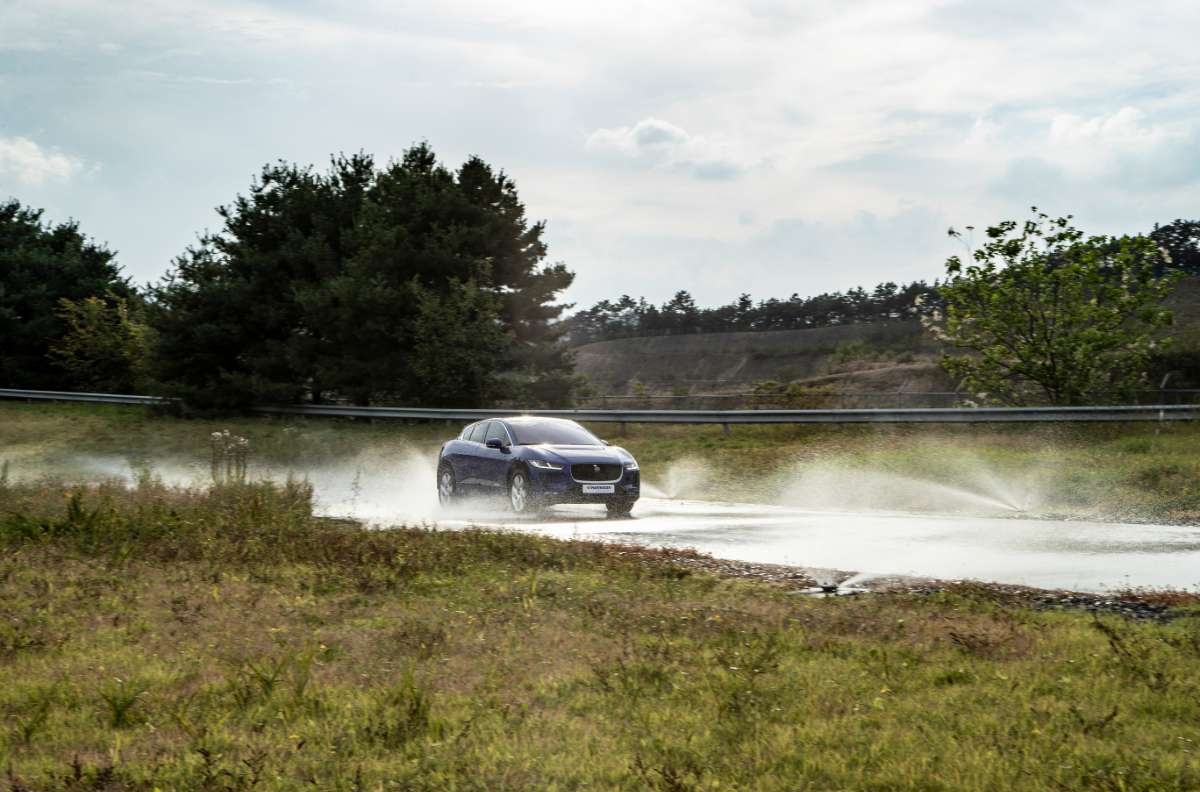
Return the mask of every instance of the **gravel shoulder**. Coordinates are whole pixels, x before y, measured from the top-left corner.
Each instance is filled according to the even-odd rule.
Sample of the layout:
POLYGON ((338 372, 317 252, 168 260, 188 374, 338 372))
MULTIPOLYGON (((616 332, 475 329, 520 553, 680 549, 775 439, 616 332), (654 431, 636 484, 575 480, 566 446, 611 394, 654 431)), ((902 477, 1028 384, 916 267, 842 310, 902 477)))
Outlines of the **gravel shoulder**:
MULTIPOLYGON (((903 576, 882 576, 854 582, 854 588, 865 594, 930 596, 942 593, 966 594, 985 598, 1007 607, 1021 607, 1043 611, 1065 610, 1112 614, 1135 620, 1169 621, 1175 618, 1200 615, 1200 593, 1174 590, 1119 590, 1105 593, 1081 592, 969 580, 948 580, 903 576)), ((718 558, 688 550, 656 549, 622 545, 613 547, 616 554, 644 558, 647 562, 668 563, 688 569, 707 572, 723 577, 755 580, 772 584, 800 593, 830 581, 816 579, 805 569, 793 566, 745 562, 718 558)), ((829 570, 831 581, 840 582, 853 578, 854 572, 829 570)))

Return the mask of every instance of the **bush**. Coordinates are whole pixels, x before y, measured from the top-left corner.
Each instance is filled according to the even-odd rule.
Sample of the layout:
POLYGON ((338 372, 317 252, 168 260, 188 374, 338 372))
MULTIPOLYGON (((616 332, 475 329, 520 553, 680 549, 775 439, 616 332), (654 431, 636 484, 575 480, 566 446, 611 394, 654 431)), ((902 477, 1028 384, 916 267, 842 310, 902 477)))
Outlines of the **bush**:
POLYGON ((609 551, 602 546, 585 543, 557 543, 541 537, 501 534, 484 530, 450 531, 422 528, 370 529, 356 522, 313 515, 312 487, 306 482, 218 483, 206 488, 177 488, 147 477, 131 488, 115 482, 73 488, 54 481, 0 487, 0 547, 51 543, 82 554, 154 560, 196 561, 236 567, 269 564, 308 564, 335 569, 362 589, 391 588, 423 574, 458 572, 480 563, 498 563, 536 569, 558 569, 609 563, 609 551))
POLYGON ((799 383, 784 384, 773 380, 756 381, 752 387, 750 399, 753 406, 760 409, 824 409, 831 406, 833 399, 833 392, 831 386, 806 386, 799 383))

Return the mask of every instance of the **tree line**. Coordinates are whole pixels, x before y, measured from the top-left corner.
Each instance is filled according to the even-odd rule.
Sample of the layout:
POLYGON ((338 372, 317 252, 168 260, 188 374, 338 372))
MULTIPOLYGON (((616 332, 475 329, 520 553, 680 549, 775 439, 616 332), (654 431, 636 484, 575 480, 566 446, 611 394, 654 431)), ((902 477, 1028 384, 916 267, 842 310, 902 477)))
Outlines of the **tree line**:
MULTIPOLYGON (((941 306, 943 281, 906 283, 884 282, 869 290, 860 287, 841 292, 831 292, 805 298, 794 292, 788 299, 772 298, 755 302, 747 293, 726 304, 707 308, 697 306, 691 293, 683 289, 660 305, 627 295, 603 300, 568 317, 565 322, 571 343, 580 344, 631 337, 721 332, 789 330, 867 322, 883 322, 927 317, 941 306)), ((1174 272, 1200 276, 1200 221, 1176 220, 1165 225, 1156 225, 1145 237, 1166 254, 1154 261, 1154 274, 1157 278, 1174 272)))
POLYGON ((576 379, 559 320, 565 306, 555 302, 574 276, 562 263, 547 264, 543 222, 529 222, 513 180, 475 156, 453 171, 439 163, 428 144, 417 145, 381 167, 367 154, 335 157, 325 171, 281 161, 264 167, 245 195, 218 209, 222 226, 179 255, 162 281, 138 289, 121 273, 113 252, 85 237, 75 222, 48 224, 40 212, 10 200, 0 208, 0 380, 5 386, 160 392, 203 408, 232 408, 263 402, 346 400, 361 404, 385 400, 432 406, 483 404, 500 399, 550 405, 569 403, 576 379))
POLYGON ((796 293, 785 299, 772 298, 754 302, 749 294, 743 294, 730 303, 712 308, 699 308, 690 292, 682 290, 660 306, 626 295, 614 300, 603 300, 570 316, 565 322, 571 342, 578 344, 628 337, 719 332, 787 330, 866 322, 889 321, 914 317, 932 310, 937 300, 937 284, 915 281, 909 284, 883 283, 869 291, 860 287, 843 292, 831 292, 805 298, 796 293))

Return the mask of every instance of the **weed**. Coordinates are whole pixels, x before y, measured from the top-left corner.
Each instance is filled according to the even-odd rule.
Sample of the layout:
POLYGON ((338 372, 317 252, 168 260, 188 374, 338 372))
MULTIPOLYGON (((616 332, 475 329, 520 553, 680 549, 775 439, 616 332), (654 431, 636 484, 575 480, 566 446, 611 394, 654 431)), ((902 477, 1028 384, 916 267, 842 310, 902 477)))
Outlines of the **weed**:
POLYGON ((632 769, 648 788, 665 792, 692 792, 703 788, 705 769, 704 763, 690 752, 677 749, 665 752, 667 755, 654 762, 649 762, 640 754, 635 757, 632 769))
POLYGON ((1122 439, 1119 443, 1119 448, 1123 453, 1130 454, 1147 454, 1153 451, 1154 447, 1154 440, 1152 437, 1140 436, 1136 436, 1122 439))
POLYGON ((1177 631, 1166 634, 1163 639, 1171 646, 1195 660, 1200 660, 1200 618, 1193 618, 1182 620, 1177 625, 1177 631))
POLYGON ((24 712, 14 716, 14 727, 15 735, 20 744, 29 745, 34 736, 44 728, 49 717, 52 705, 52 697, 43 694, 33 701, 24 712))
POLYGON ((260 749, 251 752, 250 756, 231 766, 226 766, 222 753, 204 743, 193 746, 192 751, 199 757, 200 763, 196 776, 201 790, 217 792, 239 792, 257 787, 262 780, 269 755, 268 751, 260 749))
POLYGON ((995 657, 1007 651, 1013 651, 1022 641, 1024 635, 1019 622, 1009 610, 1000 610, 994 618, 967 626, 961 625, 947 630, 947 637, 951 643, 964 653, 980 657, 995 657))
POLYGON ((938 672, 933 678, 933 684, 938 687, 947 687, 955 685, 968 684, 975 682, 975 676, 971 673, 964 669, 958 668, 938 672))
POLYGON ((1193 471, 1181 464, 1172 462, 1153 464, 1137 471, 1132 478, 1134 484, 1161 494, 1171 494, 1185 492, 1192 488, 1195 482, 1195 475, 1193 471))
POLYGON ((387 748, 400 748, 425 734, 432 727, 431 712, 431 697, 425 688, 418 684, 413 674, 409 671, 399 684, 384 691, 363 729, 364 735, 373 742, 387 748))
POLYGON ((442 626, 413 619, 408 619, 392 633, 391 639, 400 651, 413 655, 419 659, 426 660, 434 656, 437 651, 447 640, 448 634, 442 626))
POLYGON ((119 678, 115 678, 100 688, 98 695, 107 708, 107 720, 110 727, 116 729, 123 728, 133 725, 136 721, 134 708, 145 691, 145 687, 139 683, 119 678))
POLYGON ((14 612, 7 618, 0 622, 0 658, 11 656, 26 651, 44 648, 53 640, 48 636, 43 617, 35 612, 14 612))
POLYGON ((261 658, 242 660, 236 664, 234 672, 227 682, 226 688, 234 700, 238 709, 246 709, 257 700, 271 700, 284 685, 295 703, 303 700, 311 679, 311 670, 317 651, 310 649, 298 650, 281 644, 275 653, 261 658))
POLYGON ((1114 705, 1108 713, 1098 717, 1089 717, 1084 715, 1076 705, 1072 704, 1069 708, 1070 713, 1077 721, 1084 735, 1100 734, 1115 721, 1119 713, 1119 707, 1114 705))
POLYGON ((1174 674, 1166 669, 1153 643, 1128 625, 1121 625, 1114 621, 1101 619, 1098 615, 1092 622, 1092 626, 1106 638, 1116 665, 1128 677, 1139 680, 1152 690, 1159 692, 1165 691, 1174 680, 1174 674))
POLYGON ((250 450, 250 442, 247 438, 234 434, 226 430, 212 432, 210 436, 211 464, 211 476, 214 484, 244 484, 246 480, 250 450))

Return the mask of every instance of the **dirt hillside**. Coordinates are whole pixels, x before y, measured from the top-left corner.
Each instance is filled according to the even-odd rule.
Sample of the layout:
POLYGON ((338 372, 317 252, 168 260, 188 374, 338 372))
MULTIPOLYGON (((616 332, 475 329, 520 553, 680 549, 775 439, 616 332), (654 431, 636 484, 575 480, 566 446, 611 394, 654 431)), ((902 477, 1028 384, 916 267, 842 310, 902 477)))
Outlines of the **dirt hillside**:
POLYGON ((631 338, 587 344, 575 349, 577 369, 599 393, 624 394, 634 381, 644 383, 652 394, 688 386, 694 391, 741 390, 758 380, 802 381, 848 387, 859 381, 867 389, 943 390, 953 389, 935 362, 937 348, 916 321, 853 325, 775 332, 743 332, 631 338))
MULTIPOLYGON (((627 395, 635 381, 644 384, 648 394, 683 393, 715 393, 745 391, 755 381, 770 380, 828 386, 839 391, 904 392, 953 391, 955 386, 937 364, 939 347, 915 320, 784 331, 719 333, 631 338, 585 344, 575 349, 577 372, 585 376, 597 394, 627 395)), ((1200 277, 1184 279, 1168 303, 1175 313, 1176 346, 1200 349, 1200 277)))

